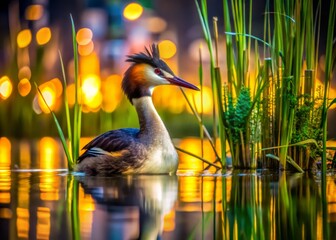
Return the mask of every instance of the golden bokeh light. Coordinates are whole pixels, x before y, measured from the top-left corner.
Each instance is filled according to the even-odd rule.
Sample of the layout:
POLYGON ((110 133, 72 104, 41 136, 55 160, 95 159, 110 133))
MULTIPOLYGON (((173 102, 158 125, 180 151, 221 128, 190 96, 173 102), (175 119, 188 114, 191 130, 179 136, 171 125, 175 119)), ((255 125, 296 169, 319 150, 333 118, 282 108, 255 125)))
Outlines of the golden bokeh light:
POLYGON ((100 63, 99 56, 93 51, 92 53, 86 56, 81 56, 80 59, 80 63, 79 68, 80 76, 84 76, 85 79, 85 76, 94 74, 96 75, 100 75, 100 63))
POLYGON ((26 8, 25 13, 25 18, 28 20, 40 20, 43 15, 43 10, 44 10, 42 5, 36 4, 35 5, 31 5, 26 8))
POLYGON ((0 168, 1 170, 5 170, 10 169, 11 161, 11 143, 8 138, 4 137, 1 137, 0 140, 0 168))
POLYGON ((24 97, 28 95, 30 93, 31 89, 31 85, 30 81, 26 78, 22 78, 18 84, 18 91, 20 95, 24 97))
POLYGON ((41 109, 44 113, 50 113, 49 108, 52 110, 54 109, 56 101, 56 94, 54 89, 50 86, 47 86, 41 89, 42 88, 40 88, 42 95, 38 94, 38 103, 41 109), (43 99, 42 97, 43 95, 43 99))
POLYGON ((28 46, 31 42, 32 38, 32 34, 30 30, 29 29, 25 29, 21 31, 20 31, 17 36, 17 43, 19 48, 23 48, 28 46))
POLYGON ((79 55, 83 56, 87 56, 91 54, 92 53, 94 49, 94 45, 93 41, 90 41, 88 44, 84 45, 79 45, 78 47, 78 51, 79 55))
POLYGON ((48 82, 47 83, 47 84, 52 85, 54 90, 55 90, 56 96, 56 97, 60 97, 62 94, 63 90, 63 86, 61 80, 59 78, 55 78, 53 79, 48 82))
POLYGON ((8 98, 11 94, 13 89, 12 83, 9 78, 8 76, 3 76, 0 80, 0 99, 4 99, 4 100, 8 98))
POLYGON ((99 76, 92 74, 93 75, 89 75, 84 78, 82 84, 82 90, 85 103, 92 101, 93 99, 98 93, 100 91, 101 83, 99 76))
POLYGON ((18 75, 18 79, 20 79, 20 80, 24 78, 27 78, 29 81, 31 77, 31 70, 29 66, 23 66, 23 67, 19 69, 18 75))
POLYGON ((143 12, 143 8, 140 4, 136 3, 132 2, 134 3, 130 3, 124 8, 123 15, 127 20, 129 20, 133 21, 137 19, 141 16, 143 12))
MULTIPOLYGON (((67 100, 69 105, 74 105, 75 101, 75 84, 73 83, 71 84, 69 84, 66 89, 67 93, 67 100)), ((81 96, 81 94, 78 95, 81 96)), ((80 100, 79 102, 81 102, 80 100)))
POLYGON ((93 34, 91 30, 92 29, 86 28, 82 28, 79 30, 78 31, 76 35, 76 40, 79 45, 85 45, 89 44, 92 40, 93 34))
POLYGON ((50 41, 51 37, 51 32, 50 28, 46 27, 42 27, 44 28, 39 29, 36 34, 36 40, 39 46, 40 45, 44 45, 48 43, 50 41))
POLYGON ((160 53, 160 57, 166 59, 172 58, 176 53, 177 50, 176 45, 175 43, 169 40, 162 40, 158 45, 158 46, 160 53))
POLYGON ((110 76, 102 82, 102 86, 101 90, 103 95, 102 109, 106 112, 113 112, 119 104, 122 98, 123 94, 121 90, 121 86, 122 78, 120 75, 115 75, 110 76))
POLYGON ((151 17, 146 20, 146 26, 145 26, 148 30, 149 31, 153 33, 160 33, 164 31, 166 29, 167 25, 166 21, 163 19, 159 17, 151 17))
POLYGON ((59 147, 57 142, 54 138, 48 137, 43 137, 39 142, 39 160, 40 168, 42 169, 46 169, 50 170, 51 169, 55 169, 58 162, 59 163, 60 162, 60 158, 59 147))
MULTIPOLYGON (((191 101, 191 99, 195 100, 193 101, 197 107, 198 108, 196 108, 198 112, 201 112, 202 108, 202 101, 203 103, 203 113, 206 114, 212 114, 213 112, 213 105, 212 92, 210 88, 204 85, 202 90, 203 92, 203 100, 201 91, 194 92, 188 91, 187 93, 188 97, 191 101)), ((190 113, 192 113, 192 111, 188 106, 187 111, 190 113)))

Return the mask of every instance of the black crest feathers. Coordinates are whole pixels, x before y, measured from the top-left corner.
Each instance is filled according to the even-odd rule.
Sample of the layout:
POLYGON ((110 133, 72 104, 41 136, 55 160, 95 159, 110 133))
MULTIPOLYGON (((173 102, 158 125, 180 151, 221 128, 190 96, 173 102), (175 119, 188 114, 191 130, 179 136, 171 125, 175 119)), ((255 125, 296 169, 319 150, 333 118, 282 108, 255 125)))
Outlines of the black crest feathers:
POLYGON ((127 56, 126 62, 141 63, 145 63, 150 65, 154 67, 155 68, 159 68, 173 75, 174 75, 174 73, 164 61, 160 59, 160 57, 158 45, 153 43, 149 50, 146 46, 145 48, 145 52, 141 52, 136 54, 130 55, 127 56))

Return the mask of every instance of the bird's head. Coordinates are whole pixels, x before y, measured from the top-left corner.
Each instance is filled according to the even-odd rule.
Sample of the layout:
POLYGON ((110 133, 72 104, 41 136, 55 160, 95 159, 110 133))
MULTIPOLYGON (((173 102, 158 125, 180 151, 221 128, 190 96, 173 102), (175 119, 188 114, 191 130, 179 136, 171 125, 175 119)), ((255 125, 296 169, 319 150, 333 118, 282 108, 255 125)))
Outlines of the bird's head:
POLYGON ((150 49, 145 48, 146 52, 142 52, 137 54, 127 56, 127 62, 131 62, 133 63, 125 73, 122 83, 122 88, 124 92, 127 96, 130 101, 134 98, 139 98, 145 96, 151 96, 153 88, 160 85, 175 85, 196 90, 200 90, 197 87, 191 84, 176 76, 166 63, 161 59, 160 59, 158 46, 153 43, 150 49))

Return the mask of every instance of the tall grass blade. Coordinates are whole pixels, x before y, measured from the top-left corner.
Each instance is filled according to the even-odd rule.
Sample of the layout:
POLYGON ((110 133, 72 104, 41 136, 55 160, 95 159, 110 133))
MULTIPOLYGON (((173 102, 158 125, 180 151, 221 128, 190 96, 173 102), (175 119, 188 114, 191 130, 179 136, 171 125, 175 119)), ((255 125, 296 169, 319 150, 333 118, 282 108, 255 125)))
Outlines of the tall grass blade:
POLYGON ((61 142, 67 158, 68 162, 68 168, 71 172, 73 170, 74 164, 73 160, 71 157, 67 144, 63 131, 56 116, 52 110, 50 108, 48 104, 41 91, 35 82, 34 83, 39 94, 43 100, 48 109, 52 115, 53 117, 53 119, 57 128, 57 131, 59 135, 61 142))
MULTIPOLYGON (((73 140, 72 137, 72 132, 71 123, 69 106, 68 102, 67 91, 67 84, 65 70, 63 61, 62 56, 60 51, 59 50, 59 55, 61 66, 63 78, 63 98, 65 110, 66 115, 67 127, 68 137, 70 146, 73 140)), ((72 152, 73 151, 70 151, 71 157, 73 157, 72 152)), ((72 162, 74 162, 73 159, 72 162)))
POLYGON ((72 17, 72 15, 70 15, 71 20, 72 34, 73 51, 74 61, 75 72, 74 76, 75 84, 75 98, 74 111, 73 138, 72 147, 73 155, 73 159, 77 159, 79 155, 79 145, 81 133, 81 106, 79 103, 80 85, 79 80, 78 67, 79 69, 78 56, 78 49, 76 39, 76 33, 74 21, 72 17))

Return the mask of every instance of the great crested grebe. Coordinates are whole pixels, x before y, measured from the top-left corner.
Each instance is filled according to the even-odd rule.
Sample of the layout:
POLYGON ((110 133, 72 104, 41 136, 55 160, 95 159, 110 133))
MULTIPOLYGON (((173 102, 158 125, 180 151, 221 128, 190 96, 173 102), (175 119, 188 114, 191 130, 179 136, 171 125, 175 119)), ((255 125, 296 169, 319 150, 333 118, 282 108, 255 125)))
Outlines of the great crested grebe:
POLYGON ((125 73, 122 83, 122 88, 125 94, 136 109, 139 120, 140 129, 128 128, 109 131, 100 135, 87 144, 84 148, 86 151, 78 158, 77 165, 77 171, 84 172, 89 175, 133 174, 171 174, 176 172, 178 164, 178 156, 167 130, 153 105, 151 96, 154 87, 161 85, 175 85, 192 89, 199 90, 197 87, 177 77, 164 61, 160 59, 158 46, 153 43, 150 49, 145 48, 145 52, 127 56, 127 62, 133 63, 125 73))

